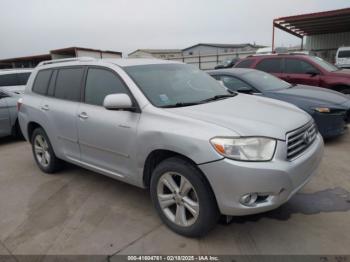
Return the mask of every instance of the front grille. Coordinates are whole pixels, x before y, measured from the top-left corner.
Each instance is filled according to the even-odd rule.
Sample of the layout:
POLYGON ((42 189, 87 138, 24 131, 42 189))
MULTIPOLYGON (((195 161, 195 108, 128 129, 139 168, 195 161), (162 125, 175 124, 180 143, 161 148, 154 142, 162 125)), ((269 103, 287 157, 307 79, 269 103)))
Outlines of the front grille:
POLYGON ((300 155, 315 141, 317 134, 317 128, 313 120, 307 124, 295 130, 288 133, 287 134, 287 158, 288 160, 292 160, 299 156, 300 155))

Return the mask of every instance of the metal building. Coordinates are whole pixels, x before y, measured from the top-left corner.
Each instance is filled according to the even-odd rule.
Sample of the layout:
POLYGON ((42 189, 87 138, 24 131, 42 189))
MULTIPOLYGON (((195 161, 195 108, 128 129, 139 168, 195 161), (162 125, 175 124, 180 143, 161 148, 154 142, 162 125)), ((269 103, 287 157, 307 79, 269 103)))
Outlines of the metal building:
POLYGON ((295 36, 301 38, 301 49, 305 49, 314 53, 318 56, 322 57, 331 62, 334 62, 336 52, 339 47, 344 46, 350 46, 350 8, 307 14, 278 18, 273 20, 273 29, 272 46, 274 51, 274 45, 275 28, 278 28, 295 36), (303 44, 305 37, 306 39, 306 45, 303 44))
POLYGON ((39 63, 46 60, 66 58, 77 57, 82 57, 105 58, 122 58, 122 52, 100 50, 80 47, 68 47, 70 48, 65 48, 53 50, 48 54, 39 55, 33 56, 20 57, 5 59, 0 60, 0 68, 30 68, 35 67, 39 63))

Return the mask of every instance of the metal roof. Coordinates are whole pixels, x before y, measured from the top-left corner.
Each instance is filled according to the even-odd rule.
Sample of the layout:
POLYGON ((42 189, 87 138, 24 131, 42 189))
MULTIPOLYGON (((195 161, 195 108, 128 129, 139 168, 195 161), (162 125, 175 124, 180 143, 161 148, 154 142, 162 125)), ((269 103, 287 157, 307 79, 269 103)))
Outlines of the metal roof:
POLYGON ((219 48, 243 48, 248 46, 251 47, 255 47, 257 48, 264 47, 264 46, 249 44, 251 43, 233 44, 229 44, 211 43, 199 43, 194 45, 193 45, 182 50, 183 51, 185 51, 192 48, 199 46, 207 46, 219 48))
POLYGON ((341 9, 323 12, 314 13, 292 16, 278 18, 274 19, 273 23, 274 27, 276 27, 291 34, 301 38, 304 36, 318 35, 323 34, 333 33, 350 32, 350 8, 344 8, 346 9, 341 9))

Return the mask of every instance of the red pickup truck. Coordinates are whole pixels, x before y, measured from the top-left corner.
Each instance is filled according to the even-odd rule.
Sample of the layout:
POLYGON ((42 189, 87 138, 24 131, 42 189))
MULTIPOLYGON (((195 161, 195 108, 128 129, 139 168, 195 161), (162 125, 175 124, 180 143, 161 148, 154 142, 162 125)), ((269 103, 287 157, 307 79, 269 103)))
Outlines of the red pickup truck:
POLYGON ((333 65, 318 57, 300 54, 273 54, 271 55, 260 55, 250 56, 239 61, 234 67, 241 68, 252 68, 270 73, 292 84, 300 84, 316 86, 332 89, 346 94, 350 94, 350 69, 341 69, 333 65))

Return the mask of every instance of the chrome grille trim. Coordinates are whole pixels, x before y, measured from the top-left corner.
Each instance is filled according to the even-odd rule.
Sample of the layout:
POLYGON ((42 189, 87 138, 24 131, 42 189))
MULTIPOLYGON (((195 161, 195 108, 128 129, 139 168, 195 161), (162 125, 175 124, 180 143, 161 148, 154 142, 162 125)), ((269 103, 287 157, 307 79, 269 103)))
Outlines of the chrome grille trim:
POLYGON ((318 131, 314 121, 310 121, 310 122, 303 126, 297 129, 287 133, 286 137, 287 145, 287 160, 292 160, 296 158, 302 154, 307 148, 309 148, 315 140, 317 136, 318 131))

